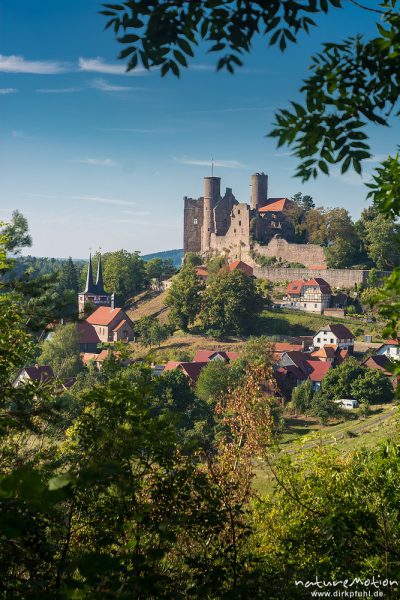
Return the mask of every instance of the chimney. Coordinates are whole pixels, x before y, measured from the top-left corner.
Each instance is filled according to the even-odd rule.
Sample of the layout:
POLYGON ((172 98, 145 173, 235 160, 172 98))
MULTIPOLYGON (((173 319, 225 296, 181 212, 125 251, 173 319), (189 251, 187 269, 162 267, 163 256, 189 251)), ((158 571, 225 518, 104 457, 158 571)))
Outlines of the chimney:
POLYGON ((111 309, 114 310, 115 306, 115 294, 114 292, 111 296, 111 309))

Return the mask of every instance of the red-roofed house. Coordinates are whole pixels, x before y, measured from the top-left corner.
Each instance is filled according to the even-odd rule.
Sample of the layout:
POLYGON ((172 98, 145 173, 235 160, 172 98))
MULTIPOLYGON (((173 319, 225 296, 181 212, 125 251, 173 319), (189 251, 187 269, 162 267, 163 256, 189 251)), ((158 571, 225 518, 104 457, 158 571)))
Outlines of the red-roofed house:
POLYGON ((208 271, 206 267, 202 266, 198 266, 197 268, 196 266, 196 273, 199 278, 203 281, 206 281, 208 277, 208 271))
POLYGON ((318 277, 308 280, 293 280, 288 286, 286 291, 287 297, 286 307, 290 308, 322 314, 324 310, 330 306, 332 292, 328 283, 323 279, 318 277))
POLYGON ((196 363, 203 362, 207 362, 219 360, 228 363, 233 360, 237 360, 239 356, 238 352, 213 351, 205 350, 197 350, 194 357, 192 361, 196 363))
POLYGON ((253 268, 247 264, 240 260, 235 260, 235 261, 229 264, 227 268, 230 272, 234 271, 235 270, 239 270, 251 277, 253 277, 253 268))
POLYGON ((400 345, 398 339, 394 339, 392 340, 388 340, 377 349, 376 355, 384 355, 391 359, 396 360, 400 360, 400 345))
POLYGON ((190 385, 195 385, 202 369, 209 363, 207 362, 187 362, 167 361, 164 371, 171 371, 177 369, 183 372, 183 373, 189 380, 190 385))
POLYGON ((313 346, 316 348, 320 348, 328 345, 334 345, 341 349, 348 349, 351 353, 354 348, 354 344, 355 340, 354 335, 347 327, 341 324, 330 324, 320 329, 315 335, 313 339, 313 346))
POLYGON ((90 324, 85 321, 77 323, 77 329, 79 344, 79 348, 81 353, 96 353, 98 349, 98 345, 101 341, 93 325, 90 324))
POLYGON ((86 320, 86 323, 93 326, 101 342, 109 342, 122 340, 127 341, 134 339, 134 332, 132 322, 122 308, 114 308, 103 306, 94 311, 86 320))
POLYGON ((311 369, 308 375, 308 379, 312 382, 312 386, 314 390, 320 389, 322 381, 328 371, 332 366, 330 362, 321 361, 319 360, 307 360, 307 363, 311 369))

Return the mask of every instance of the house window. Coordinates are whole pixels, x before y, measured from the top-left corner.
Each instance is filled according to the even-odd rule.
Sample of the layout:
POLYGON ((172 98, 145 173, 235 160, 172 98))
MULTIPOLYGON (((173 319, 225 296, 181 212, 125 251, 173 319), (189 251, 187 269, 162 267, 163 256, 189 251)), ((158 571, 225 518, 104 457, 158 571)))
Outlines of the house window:
POLYGON ((320 343, 321 342, 321 338, 317 338, 317 343, 320 343))
POLYGON ((314 304, 314 308, 317 308, 317 304, 314 304))
POLYGON ((239 221, 239 226, 241 226, 241 221, 239 221))
POLYGON ((332 344, 334 343, 334 339, 332 337, 330 340, 331 345, 332 344))
POLYGON ((240 214, 240 208, 238 211, 238 214, 240 214))
POLYGON ((196 217, 193 221, 193 224, 196 225, 198 224, 198 220, 196 217))
POLYGON ((304 307, 306 307, 306 303, 304 303, 304 307))

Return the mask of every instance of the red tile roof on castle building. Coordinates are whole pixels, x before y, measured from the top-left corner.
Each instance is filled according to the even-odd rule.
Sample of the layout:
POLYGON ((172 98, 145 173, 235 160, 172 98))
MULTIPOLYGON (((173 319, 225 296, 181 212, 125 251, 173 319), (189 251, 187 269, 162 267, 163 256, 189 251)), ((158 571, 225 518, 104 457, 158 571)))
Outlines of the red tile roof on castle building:
POLYGON ((97 325, 107 326, 122 310, 121 308, 116 308, 112 309, 111 307, 101 306, 96 309, 85 321, 90 324, 97 325))
POLYGON ((227 268, 230 272, 235 270, 239 270, 243 272, 247 275, 249 276, 253 276, 253 268, 247 264, 240 260, 236 260, 229 264, 227 268))
POLYGON ((258 210, 262 213, 267 212, 280 212, 287 209, 291 208, 295 203, 287 198, 269 198, 266 205, 265 205, 258 210))
POLYGON ((238 352, 215 351, 215 350, 210 351, 208 350, 197 350, 194 357, 192 361, 196 363, 203 362, 209 362, 214 356, 220 355, 227 363, 233 360, 237 360, 239 356, 238 352))

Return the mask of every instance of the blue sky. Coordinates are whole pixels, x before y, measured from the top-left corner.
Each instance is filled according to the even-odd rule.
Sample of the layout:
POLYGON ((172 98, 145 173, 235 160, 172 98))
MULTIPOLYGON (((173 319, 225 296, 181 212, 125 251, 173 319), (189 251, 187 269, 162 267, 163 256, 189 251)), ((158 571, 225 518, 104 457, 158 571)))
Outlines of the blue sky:
MULTIPOLYGON (((28 253, 45 256, 85 258, 90 248, 139 250, 144 253, 182 247, 182 199, 184 195, 199 197, 202 193, 202 178, 210 173, 209 161, 213 155, 216 162, 215 174, 222 178, 221 188, 231 187, 239 201, 249 201, 251 172, 262 171, 269 173, 270 196, 289 196, 298 191, 312 195, 319 206, 345 206, 356 218, 366 205, 364 181, 353 172, 341 177, 337 172, 304 185, 293 177, 296 163, 284 150, 277 150, 274 141, 265 137, 272 124, 274 111, 297 99, 302 78, 306 76, 311 54, 319 50, 321 42, 338 40, 358 32, 370 35, 374 30, 374 15, 350 6, 318 19, 320 25, 310 36, 304 35, 283 55, 276 49, 267 48, 262 39, 256 41, 252 54, 245 59, 245 67, 233 76, 215 72, 212 55, 203 53, 196 57, 193 68, 184 72, 180 80, 141 70, 128 75, 116 57, 121 47, 109 31, 103 31, 104 17, 98 14, 100 0, 74 0, 64 1, 0 0, 0 219, 7 219, 16 207, 28 218, 34 242, 28 253)), ((395 150, 400 132, 398 126, 391 129, 370 128, 376 160, 395 150)), ((365 180, 375 164, 366 164, 365 180)), ((378 3, 366 0, 371 7, 378 3)))

